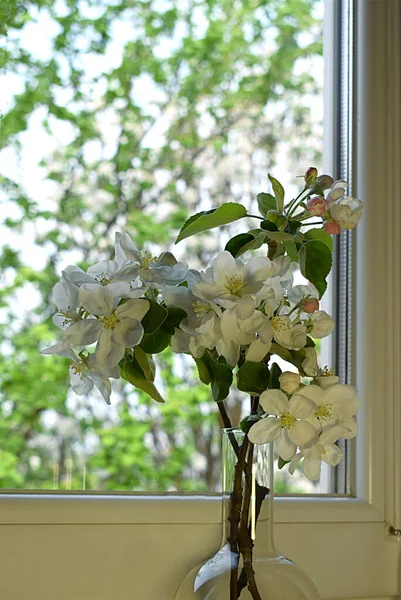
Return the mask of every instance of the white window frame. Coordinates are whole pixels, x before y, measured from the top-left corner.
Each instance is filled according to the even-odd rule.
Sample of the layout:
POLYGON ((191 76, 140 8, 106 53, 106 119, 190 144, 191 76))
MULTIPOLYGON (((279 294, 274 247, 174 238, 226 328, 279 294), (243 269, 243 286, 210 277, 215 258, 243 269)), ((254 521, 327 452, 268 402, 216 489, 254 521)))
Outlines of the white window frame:
MULTIPOLYGON (((363 400, 355 449, 357 465, 353 497, 288 497, 275 499, 276 546, 306 570, 325 599, 358 598, 388 600, 400 594, 399 573, 401 518, 401 412, 400 404, 401 268, 400 246, 401 234, 401 133, 400 86, 401 10, 398 0, 349 0, 355 20, 355 85, 352 186, 354 195, 365 201, 364 217, 353 237, 353 255, 356 263, 353 281, 353 378, 363 400)), ((5 493, 0 495, 0 550, 2 558, 1 597, 22 600, 106 600, 113 599, 172 600, 173 590, 187 569, 214 549, 219 538, 220 502, 216 497, 112 494, 75 494, 5 493)), ((339 47, 331 26, 325 31, 326 54, 325 105, 334 116, 335 70, 329 61, 339 47)), ((326 118, 326 148, 335 148, 337 124, 326 118)), ((333 24, 341 0, 326 0, 326 10, 332 16, 327 20, 333 24)), ((336 154, 330 151, 325 158, 325 168, 329 173, 336 164, 336 154)))

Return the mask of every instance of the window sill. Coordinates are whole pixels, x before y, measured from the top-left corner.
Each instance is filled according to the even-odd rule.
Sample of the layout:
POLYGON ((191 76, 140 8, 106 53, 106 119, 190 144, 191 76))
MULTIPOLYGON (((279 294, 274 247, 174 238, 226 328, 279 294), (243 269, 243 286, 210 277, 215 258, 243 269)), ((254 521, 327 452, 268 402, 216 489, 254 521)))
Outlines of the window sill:
MULTIPOLYGON (((221 517, 220 496, 185 495, 114 494, 106 495, 101 494, 19 493, 0 494, 0 524, 6 525, 31 524, 156 524, 186 524, 219 523, 221 517)), ((275 497, 275 522, 283 524, 290 523, 383 523, 384 519, 372 505, 361 499, 345 497, 301 497, 275 497)), ((262 509, 261 520, 266 518, 262 509)))

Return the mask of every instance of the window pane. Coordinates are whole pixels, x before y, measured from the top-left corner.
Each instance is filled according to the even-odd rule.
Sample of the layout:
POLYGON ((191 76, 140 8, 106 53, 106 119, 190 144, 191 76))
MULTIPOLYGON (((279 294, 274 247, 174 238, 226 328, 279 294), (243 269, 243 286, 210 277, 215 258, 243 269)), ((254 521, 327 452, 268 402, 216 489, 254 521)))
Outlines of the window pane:
MULTIPOLYGON (((200 385, 191 362, 168 351, 157 358, 166 404, 160 405, 120 381, 115 381, 112 406, 108 407, 96 391, 79 397, 69 391, 68 360, 41 356, 38 349, 55 342, 57 333, 51 319, 54 312, 52 288, 67 264, 85 267, 109 256, 116 231, 128 231, 138 245, 155 255, 171 247, 177 231, 187 215, 233 199, 253 209, 257 192, 268 191, 267 172, 273 172, 291 194, 298 188, 296 178, 312 165, 321 170, 323 101, 322 0, 265 0, 257 4, 216 0, 134 3, 118 0, 70 2, 62 0, 49 4, 30 1, 10 15, 8 37, 4 37, 0 169, 2 183, 0 347, 3 359, 0 368, 0 487, 9 488, 75 490, 217 491, 220 477, 219 420, 207 386, 200 385)), ((194 238, 174 249, 175 254, 197 268, 206 266, 217 250, 222 249, 229 234, 225 231, 194 238)), ((318 487, 297 474, 293 479, 283 470, 278 476, 278 492, 332 491, 326 480, 318 487)), ((228 399, 233 424, 238 423, 245 405, 239 391, 228 399)))

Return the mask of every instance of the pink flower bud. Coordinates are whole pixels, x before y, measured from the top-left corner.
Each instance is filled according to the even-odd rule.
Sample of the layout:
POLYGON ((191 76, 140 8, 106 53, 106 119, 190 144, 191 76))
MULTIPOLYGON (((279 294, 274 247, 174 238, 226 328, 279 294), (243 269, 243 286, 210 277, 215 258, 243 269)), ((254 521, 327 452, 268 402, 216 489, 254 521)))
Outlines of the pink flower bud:
POLYGON ((310 167, 306 172, 304 177, 306 185, 308 187, 314 183, 317 177, 318 172, 316 168, 314 167, 310 167))
POLYGON ((303 300, 301 304, 304 311, 308 313, 308 314, 312 314, 313 313, 319 309, 319 301, 315 298, 308 298, 304 300, 303 300))
POLYGON ((326 232, 327 233, 333 235, 337 235, 341 233, 341 228, 339 224, 333 221, 326 221, 323 223, 323 227, 326 232))
POLYGON ((317 197, 310 198, 307 203, 307 209, 310 214, 314 216, 323 216, 326 211, 326 201, 324 197, 320 196, 315 196, 317 197))

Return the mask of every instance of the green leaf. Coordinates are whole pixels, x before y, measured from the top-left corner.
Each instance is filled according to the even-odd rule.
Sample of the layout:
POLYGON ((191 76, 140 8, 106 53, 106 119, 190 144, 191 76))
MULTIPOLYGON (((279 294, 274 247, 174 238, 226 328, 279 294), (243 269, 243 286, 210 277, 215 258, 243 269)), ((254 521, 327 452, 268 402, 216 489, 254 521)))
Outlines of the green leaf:
POLYGON ((246 362, 238 371, 236 376, 238 389, 249 393, 259 395, 269 387, 270 373, 267 365, 261 362, 246 362))
POLYGON ((283 212, 284 208, 284 189, 280 182, 269 174, 268 177, 272 185, 277 207, 277 210, 281 213, 283 212))
POLYGON ((242 247, 255 240, 255 238, 252 234, 246 233, 241 234, 237 235, 230 239, 225 246, 225 250, 231 253, 234 258, 237 257, 242 247))
POLYGON ((193 357, 194 360, 196 364, 200 381, 207 385, 211 383, 211 374, 208 367, 207 363, 203 358, 199 358, 193 357))
POLYGON ((307 241, 311 241, 315 240, 323 242, 330 250, 332 253, 333 245, 332 236, 328 234, 322 229, 316 228, 312 228, 303 234, 303 238, 307 241))
POLYGON ((202 358, 209 372, 210 379, 213 398, 216 402, 221 402, 228 396, 232 382, 233 377, 231 368, 228 365, 217 362, 213 357, 209 351, 206 351, 202 358))
POLYGON ((293 363, 293 358, 291 352, 287 349, 276 343, 272 343, 271 349, 270 353, 278 356, 284 360, 288 362, 293 363))
POLYGON ((315 347, 316 345, 313 339, 308 336, 307 337, 307 341, 305 347, 315 347))
POLYGON ((253 414, 248 415, 248 416, 241 420, 240 425, 241 429, 244 433, 248 433, 253 424, 260 420, 260 416, 253 414))
POLYGON ((145 378, 149 381, 153 382, 155 378, 155 373, 156 371, 155 364, 152 358, 145 353, 139 346, 136 346, 134 350, 135 354, 135 357, 144 373, 145 378))
POLYGON ((292 241, 287 240, 282 243, 284 243, 284 247, 288 256, 290 257, 292 263, 293 262, 298 262, 298 254, 296 246, 296 244, 292 241))
POLYGON ((163 329, 167 330, 173 336, 175 328, 178 328, 182 320, 187 317, 187 313, 182 309, 178 307, 168 307, 167 310, 168 315, 166 319, 163 324, 163 329))
POLYGON ((332 254, 327 245, 320 241, 308 241, 299 248, 299 264, 302 275, 315 286, 319 293, 320 297, 322 297, 327 287, 326 277, 327 277, 331 269, 332 263, 332 254))
POLYGON ((237 203, 228 202, 215 209, 208 211, 203 211, 193 216, 185 222, 180 231, 175 243, 201 232, 223 225, 233 222, 246 216, 247 214, 246 208, 242 205, 237 203))
POLYGON ((155 332, 162 324, 166 319, 168 315, 168 310, 156 302, 152 300, 148 300, 150 307, 148 311, 141 321, 143 327, 146 334, 151 334, 155 332))
POLYGON ((270 376, 269 389, 279 389, 280 387, 280 383, 279 378, 282 372, 282 371, 278 364, 277 363, 273 363, 270 368, 270 376))
POLYGON ((279 456, 278 461, 278 468, 281 469, 287 464, 291 462, 292 461, 287 461, 283 459, 279 456))
MULTIPOLYGON (((188 316, 183 309, 176 307, 165 308, 160 306, 164 312, 164 319, 158 328, 152 331, 152 333, 145 333, 139 347, 148 354, 156 354, 162 352, 170 343, 171 337, 174 333, 174 329, 179 326, 182 320, 188 316)), ((158 314, 161 319, 161 310, 158 314)), ((156 320, 152 322, 155 324, 156 320)), ((156 315, 156 310, 154 314, 156 315)))
POLYGON ((291 235, 295 235, 297 234, 299 229, 302 225, 302 222, 297 220, 289 220, 286 226, 285 231, 291 234, 291 235))
POLYGON ((234 258, 239 256, 250 250, 260 248, 266 240, 266 235, 264 231, 260 230, 252 230, 255 232, 259 232, 258 234, 254 235, 250 232, 238 235, 233 237, 226 245, 225 250, 227 250, 231 253, 234 258))
POLYGON ((127 358, 120 362, 121 373, 123 378, 137 388, 145 392, 152 398, 158 402, 164 403, 164 399, 160 394, 154 384, 146 379, 142 370, 138 362, 134 359, 129 359, 127 358))
POLYGON ((269 220, 265 220, 261 222, 261 226, 263 230, 273 232, 278 232, 278 228, 276 224, 273 222, 269 220))
POLYGON ((272 239, 279 242, 286 241, 290 241, 294 238, 291 234, 279 231, 268 231, 267 230, 266 235, 269 239, 272 239))
POLYGON ((257 196, 257 201, 260 213, 266 218, 268 211, 276 209, 276 201, 273 195, 269 193, 259 193, 257 196))

